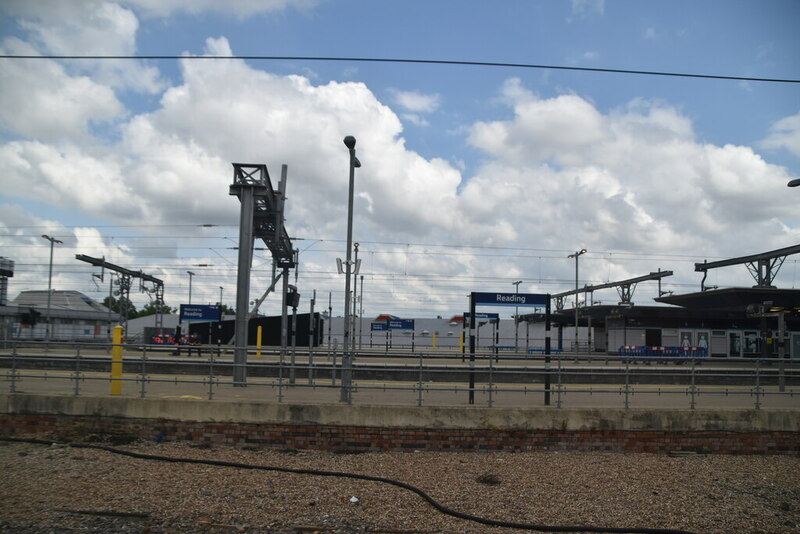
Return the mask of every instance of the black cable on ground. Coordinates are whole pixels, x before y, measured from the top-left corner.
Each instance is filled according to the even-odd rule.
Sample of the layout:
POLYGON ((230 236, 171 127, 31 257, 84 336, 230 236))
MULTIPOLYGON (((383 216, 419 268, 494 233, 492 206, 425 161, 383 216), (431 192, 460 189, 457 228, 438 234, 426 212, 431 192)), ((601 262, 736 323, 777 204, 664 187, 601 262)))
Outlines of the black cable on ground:
POLYGON ((133 452, 105 446, 26 438, 0 437, 0 441, 44 445, 58 444, 76 448, 100 450, 133 458, 178 463, 197 464, 214 466, 310 475, 328 477, 348 478, 388 484, 410 491, 420 496, 441 513, 457 518, 491 526, 546 532, 579 532, 641 534, 695 534, 688 531, 669 529, 615 527, 539 525, 537 524, 521 523, 489 519, 453 510, 439 503, 422 490, 407 483, 387 478, 367 475, 310 469, 301 469, 258 465, 223 461, 161 456, 133 452))

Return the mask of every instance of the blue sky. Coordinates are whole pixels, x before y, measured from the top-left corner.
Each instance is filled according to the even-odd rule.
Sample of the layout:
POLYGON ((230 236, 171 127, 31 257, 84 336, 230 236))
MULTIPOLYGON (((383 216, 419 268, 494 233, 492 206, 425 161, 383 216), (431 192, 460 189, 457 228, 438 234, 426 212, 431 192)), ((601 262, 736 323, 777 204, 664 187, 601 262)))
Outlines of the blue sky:
MULTIPOLYGON (((700 289, 692 262, 751 254, 800 243, 799 191, 786 188, 787 180, 800 176, 800 84, 700 79, 566 70, 354 62, 201 60, 85 61, 0 59, 0 94, 6 104, 0 114, 0 254, 19 263, 10 292, 41 288, 48 250, 39 233, 61 236, 55 287, 78 290, 102 299, 91 281, 91 269, 72 260, 76 253, 101 257, 164 278, 168 304, 186 302, 189 269, 198 272, 192 294, 214 302, 222 285, 229 305, 233 300, 237 203, 227 195, 232 161, 266 162, 275 178, 283 162, 289 165, 287 228, 301 251, 300 287, 305 296, 315 290, 341 303, 343 286, 333 260, 344 255, 347 153, 340 139, 355 134, 361 162, 357 185, 355 239, 363 242, 366 313, 427 316, 461 312, 468 291, 509 290, 511 281, 524 279, 520 291, 557 293, 574 287, 574 266, 565 256, 579 247, 590 251, 581 261, 580 285, 606 283, 665 268, 677 273, 663 284, 677 293, 700 289)), ((800 4, 793 1, 636 2, 632 1, 410 1, 398 2, 285 0, 225 2, 170 0, 51 2, 4 2, 0 35, 3 54, 316 56, 486 61, 800 80, 800 4)), ((709 284, 753 285, 743 266, 713 273, 709 284)), ((798 287, 797 257, 790 257, 778 278, 779 285, 798 287)), ((257 258, 253 297, 269 282, 269 258, 257 258)), ((656 291, 655 284, 640 287, 635 302, 648 305, 656 291)), ((593 298, 616 303, 614 292, 593 298)))

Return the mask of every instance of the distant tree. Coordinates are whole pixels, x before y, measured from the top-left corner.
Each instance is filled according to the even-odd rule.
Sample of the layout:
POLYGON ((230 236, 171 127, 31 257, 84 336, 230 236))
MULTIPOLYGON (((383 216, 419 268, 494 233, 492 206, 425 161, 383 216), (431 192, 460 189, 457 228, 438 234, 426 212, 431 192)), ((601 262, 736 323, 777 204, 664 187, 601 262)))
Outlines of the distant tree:
POLYGON ((139 317, 153 315, 158 313, 165 314, 172 314, 177 313, 177 309, 173 308, 166 304, 157 305, 155 301, 151 301, 143 307, 141 311, 135 316, 139 317))
POLYGON ((236 313, 234 309, 229 307, 225 304, 222 304, 222 307, 221 312, 223 316, 226 315, 235 315, 235 313, 236 313))
POLYGON ((115 312, 121 315, 125 315, 129 318, 133 318, 137 316, 137 311, 135 305, 128 299, 124 297, 120 297, 119 299, 112 297, 105 297, 102 302, 103 305, 115 312))

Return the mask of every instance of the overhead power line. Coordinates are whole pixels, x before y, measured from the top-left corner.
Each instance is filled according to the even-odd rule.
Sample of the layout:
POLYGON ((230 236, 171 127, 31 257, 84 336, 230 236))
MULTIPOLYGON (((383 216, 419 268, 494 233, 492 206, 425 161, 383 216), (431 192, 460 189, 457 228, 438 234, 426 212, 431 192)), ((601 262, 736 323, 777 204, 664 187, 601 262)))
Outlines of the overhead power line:
POLYGON ((573 71, 675 77, 777 83, 800 83, 800 79, 773 78, 708 74, 609 68, 503 62, 426 59, 398 58, 333 57, 317 56, 273 56, 247 55, 213 56, 209 55, 199 56, 173 55, 0 55, 0 59, 39 59, 66 60, 71 59, 90 60, 237 60, 260 61, 307 61, 422 64, 464 66, 562 70, 573 71))

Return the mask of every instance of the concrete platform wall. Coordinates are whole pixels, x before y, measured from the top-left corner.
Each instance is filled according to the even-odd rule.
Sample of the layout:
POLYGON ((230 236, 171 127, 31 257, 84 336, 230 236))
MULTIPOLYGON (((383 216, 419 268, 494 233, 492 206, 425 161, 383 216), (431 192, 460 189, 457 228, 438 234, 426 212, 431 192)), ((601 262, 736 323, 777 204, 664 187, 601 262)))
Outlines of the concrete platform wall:
POLYGON ((800 455, 800 414, 795 410, 691 410, 508 408, 418 407, 283 404, 259 402, 213 402, 188 399, 151 399, 0 394, 0 434, 44 434, 63 439, 87 437, 122 439, 147 439, 188 440, 211 444, 355 451, 404 450, 498 450, 531 451, 536 450, 646 452, 660 453, 680 450, 704 453, 800 455))

